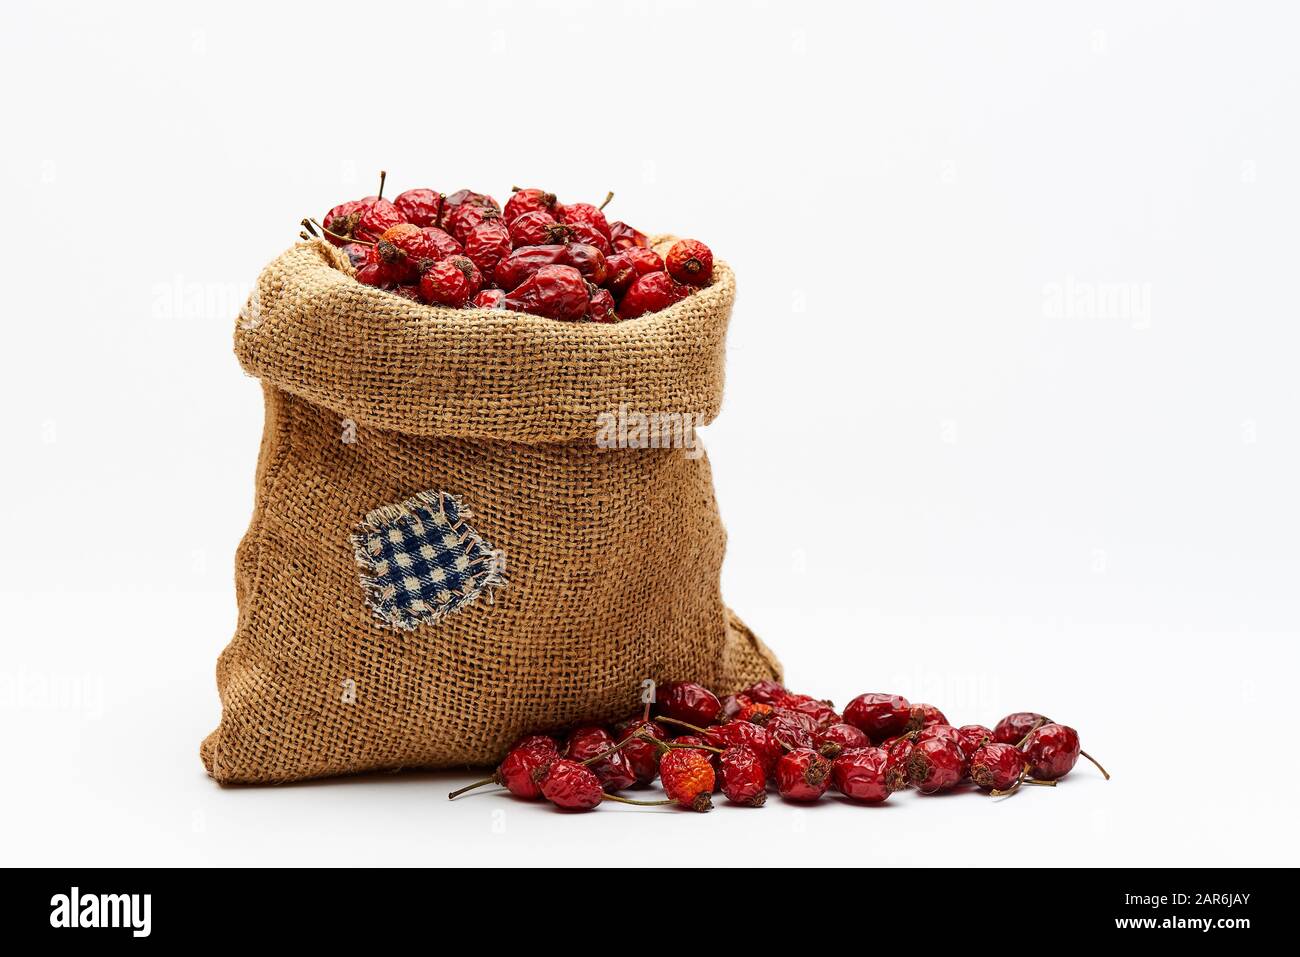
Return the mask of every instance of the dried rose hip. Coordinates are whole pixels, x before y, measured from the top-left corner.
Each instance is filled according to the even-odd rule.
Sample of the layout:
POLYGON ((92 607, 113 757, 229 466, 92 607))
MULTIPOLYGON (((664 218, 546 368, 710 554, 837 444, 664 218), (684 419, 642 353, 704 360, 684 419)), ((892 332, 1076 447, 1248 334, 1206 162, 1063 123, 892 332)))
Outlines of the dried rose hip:
POLYGON ((387 229, 405 222, 402 215, 393 203, 383 199, 377 199, 362 210, 353 234, 358 240, 375 242, 387 229))
MULTIPOLYGON (((648 273, 664 271, 663 260, 652 250, 635 247, 607 258, 608 277, 606 285, 616 296, 622 296, 637 278, 648 273)), ((760 703, 773 703, 770 701, 761 701, 754 699, 760 703)))
POLYGON ((599 758, 588 765, 597 776, 605 789, 617 791, 630 787, 637 782, 637 778, 626 755, 623 750, 612 750, 617 742, 605 728, 595 725, 586 725, 574 729, 568 736, 564 751, 565 757, 575 761, 586 762, 590 759, 599 758))
POLYGON ((464 244, 469 232, 482 221, 500 219, 500 212, 493 207, 472 203, 466 203, 454 208, 452 212, 444 218, 443 228, 450 233, 459 242, 464 244))
POLYGON ((816 735, 820 729, 812 718, 804 714, 775 706, 773 713, 763 726, 781 746, 787 750, 816 748, 816 735))
POLYGON ((568 251, 564 245, 552 244, 553 245, 521 247, 499 262, 493 274, 497 285, 506 290, 514 290, 534 275, 544 265, 568 265, 568 251))
POLYGON ((712 692, 697 683, 689 682, 673 682, 656 687, 654 709, 655 714, 702 727, 712 723, 721 717, 721 702, 712 692))
POLYGON ((972 756, 984 744, 992 742, 992 731, 985 726, 973 724, 961 726, 957 729, 964 752, 968 756, 972 756))
POLYGON ((526 214, 536 212, 543 212, 553 217, 556 204, 556 196, 552 193, 533 188, 521 189, 516 187, 504 207, 503 218, 507 224, 513 223, 519 217, 526 214))
POLYGON ((525 736, 519 739, 511 746, 511 750, 523 748, 538 748, 558 753, 559 745, 558 741, 549 735, 534 734, 525 736))
POLYGON ((776 781, 779 793, 785 799, 798 801, 815 801, 823 795, 830 783, 831 777, 831 762, 825 757, 810 748, 799 748, 784 755, 778 763, 776 770, 776 781))
POLYGON ((1019 712, 1008 715, 997 723, 993 731, 993 740, 997 743, 1019 744, 1022 739, 1036 726, 1051 723, 1051 719, 1039 714, 1031 712, 1019 712))
POLYGON ((449 234, 440 228, 434 227, 425 227, 422 231, 424 239, 424 258, 435 262, 453 255, 458 255, 464 252, 462 245, 449 234))
POLYGON ((420 278, 421 295, 425 302, 434 305, 441 305, 459 307, 469 300, 472 293, 470 282, 464 271, 448 259, 432 264, 424 271, 420 278))
POLYGON ((899 738, 885 742, 883 746, 888 756, 886 771, 886 783, 891 791, 902 790, 909 786, 907 765, 913 751, 913 743, 910 738, 899 738))
POLYGON ((495 776, 497 783, 505 787, 514 795, 526 800, 537 800, 543 795, 535 777, 541 772, 557 757, 553 746, 549 751, 541 747, 518 747, 510 751, 497 769, 495 776))
POLYGON ((419 188, 405 191, 395 198, 394 205, 407 222, 420 227, 429 227, 437 225, 442 209, 442 195, 431 189, 419 188))
POLYGON ((619 305, 619 316, 625 320, 634 319, 646 314, 662 310, 684 299, 689 293, 689 288, 678 283, 665 272, 656 272, 640 276, 625 293, 619 305))
POLYGON ((361 214, 371 200, 350 201, 337 205, 323 216, 322 224, 326 231, 326 240, 337 246, 343 246, 354 237, 355 230, 361 214))
POLYGON ((704 244, 696 240, 687 239, 678 241, 669 250, 665 258, 665 270, 679 282, 694 286, 707 286, 711 281, 713 269, 713 256, 711 250, 704 244))
POLYGON ((506 294, 502 289, 490 288, 482 290, 473 297, 472 304, 475 308, 496 309, 505 309, 504 302, 506 294))
POLYGON ((609 224, 610 239, 612 248, 617 251, 635 247, 649 247, 648 238, 638 230, 621 221, 617 221, 609 224))
POLYGON ((600 207, 585 203, 578 203, 561 205, 556 207, 557 218, 562 222, 572 224, 584 223, 593 227, 608 242, 610 238, 610 228, 602 210, 613 198, 613 194, 609 193, 600 207))
POLYGON ((957 741, 943 737, 936 737, 925 741, 918 741, 912 749, 907 766, 909 783, 924 794, 932 794, 948 790, 959 785, 966 775, 966 759, 957 741))
POLYGON ((1024 756, 1014 745, 990 742, 975 751, 970 762, 970 776, 978 786, 987 790, 1009 790, 1016 784, 1024 767, 1024 756))
POLYGON ((455 213, 462 206, 479 206, 501 213, 501 208, 494 198, 488 195, 467 190, 460 190, 443 198, 441 214, 437 226, 451 232, 450 224, 455 213))
POLYGON ((824 727, 842 722, 842 717, 825 701, 815 699, 807 695, 792 695, 788 694, 777 703, 779 707, 807 715, 815 722, 818 727, 824 727))
POLYGON ((646 734, 658 741, 666 741, 667 735, 664 727, 655 722, 638 718, 621 727, 617 735, 617 742, 621 744, 631 738, 636 739, 623 746, 623 751, 638 783, 649 784, 657 777, 660 757, 660 747, 653 742, 643 739, 646 734))
POLYGON ((373 246, 357 243, 348 243, 341 246, 342 250, 348 257, 353 267, 359 268, 376 260, 373 246))
POLYGON ((508 231, 514 248, 565 243, 574 232, 570 226, 558 222, 548 213, 541 211, 523 214, 509 224, 508 231))
POLYGON ((774 711, 772 705, 754 702, 749 702, 743 706, 735 716, 735 720, 746 721, 763 724, 770 718, 774 711))
POLYGON ((461 788, 448 794, 449 799, 453 799, 471 790, 490 784, 506 787, 515 796, 528 800, 536 800, 542 796, 537 782, 557 755, 556 742, 547 736, 531 736, 518 740, 511 748, 492 776, 461 788))
POLYGON ((921 703, 912 706, 909 727, 913 729, 919 729, 935 725, 949 725, 948 720, 938 708, 931 704, 921 703))
POLYGON ((846 723, 831 724, 820 731, 815 735, 815 742, 820 753, 833 758, 845 750, 865 748, 871 744, 870 740, 862 731, 846 723))
MULTIPOLYGON (((778 700, 788 695, 787 689, 778 682, 770 680, 761 680, 743 691, 742 694, 754 701, 769 704, 777 704, 778 700)), ((656 268, 646 271, 656 271, 662 269, 662 261, 656 268)), ((658 260, 657 253, 655 259, 658 260)))
POLYGON ((586 315, 588 304, 588 294, 587 283, 578 270, 570 266, 558 265, 541 266, 532 276, 508 294, 505 301, 507 309, 564 321, 580 321, 586 315))
POLYGON ((707 743, 714 747, 725 749, 735 746, 745 746, 758 755, 763 764, 765 772, 769 775, 774 773, 776 765, 785 749, 765 727, 750 722, 728 721, 726 723, 709 727, 704 736, 707 743))
POLYGON ((876 804, 887 799, 892 790, 887 781, 888 755, 883 748, 869 746, 847 750, 836 757, 832 765, 832 780, 837 791, 854 800, 876 804))
POLYGON ((605 255, 611 255, 613 251, 607 237, 589 223, 578 222, 576 223, 566 223, 562 226, 568 231, 569 237, 572 241, 586 244, 596 247, 605 255))
POLYGON ((618 321, 615 300, 608 290, 592 287, 589 291, 589 299, 586 317, 586 321, 601 323, 613 323, 618 321))
POLYGON ((420 227, 407 223, 402 223, 385 230, 374 247, 377 260, 386 263, 402 274, 413 279, 418 275, 418 267, 422 260, 428 257, 428 249, 423 232, 420 227))
POLYGON ((461 189, 449 195, 444 198, 444 218, 450 210, 465 204, 478 205, 492 208, 500 212, 501 208, 500 204, 490 195, 479 193, 466 189, 461 189))
POLYGON ((722 782, 722 791, 730 802, 751 807, 761 807, 766 801, 766 772, 761 758, 748 747, 736 746, 727 749, 719 758, 722 782))
POLYGON ((906 731, 911 717, 911 707, 907 699, 897 695, 869 693, 860 695, 849 703, 844 710, 844 720, 865 733, 874 744, 879 744, 906 731))
POLYGON ((661 756, 659 770, 662 785, 667 797, 682 806, 702 813, 712 808, 711 795, 714 789, 716 778, 713 766, 703 752, 691 749, 672 749, 661 756))
POLYGON ((929 740, 946 740, 961 746, 965 740, 958 729, 946 724, 934 724, 918 730, 914 739, 916 743, 929 740))
POLYGON ((448 257, 445 261, 460 269, 465 276, 469 289, 470 297, 475 294, 483 287, 483 278, 476 265, 466 256, 460 255, 448 257))
POLYGON ((381 288, 389 288, 401 282, 403 277, 403 271, 386 263, 376 261, 368 263, 357 270, 356 279, 364 284, 381 288))
POLYGON ((573 760, 553 758, 540 778, 539 785, 542 795, 562 810, 577 811, 591 810, 601 803, 604 793, 598 776, 589 768, 573 760))
POLYGON ((512 244, 510 234, 503 222, 499 220, 486 220, 473 227, 467 234, 464 245, 464 254, 475 263, 483 276, 490 277, 494 275, 497 264, 512 253, 512 244))
POLYGON ((598 286, 603 285, 608 275, 607 261, 603 253, 593 246, 581 243, 567 243, 564 248, 563 264, 572 266, 578 269, 589 282, 598 286))
POLYGON ((1094 764, 1108 781, 1110 776, 1106 770, 1093 758, 1081 749, 1078 733, 1071 727, 1055 723, 1048 723, 1030 732, 1021 747, 1030 777, 1045 781, 1054 781, 1068 774, 1081 754, 1094 764))

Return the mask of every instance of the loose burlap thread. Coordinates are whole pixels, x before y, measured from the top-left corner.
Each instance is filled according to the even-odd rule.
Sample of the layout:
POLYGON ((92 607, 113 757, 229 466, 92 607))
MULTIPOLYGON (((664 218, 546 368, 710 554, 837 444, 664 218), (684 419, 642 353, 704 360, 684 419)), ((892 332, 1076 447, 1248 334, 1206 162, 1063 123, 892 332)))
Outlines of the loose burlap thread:
POLYGON ((266 267, 237 325, 234 348, 244 369, 262 381, 266 411, 253 518, 236 556, 237 629, 216 665, 222 720, 200 747, 204 766, 221 783, 273 783, 364 771, 480 765, 495 762, 518 735, 584 720, 613 720, 635 709, 642 681, 695 680, 725 692, 781 673, 775 657, 722 602, 718 580, 725 546, 707 459, 672 448, 601 448, 596 441, 598 416, 620 409, 697 416, 700 424, 713 420, 721 404, 725 339, 735 281, 725 262, 716 264, 714 283, 667 310, 613 325, 569 324, 509 312, 431 308, 358 284, 345 257, 323 241, 295 245, 266 267), (472 508, 474 527, 504 554, 509 584, 430 624, 402 633, 380 626, 366 602, 349 538, 367 513, 428 490, 450 493, 472 508))

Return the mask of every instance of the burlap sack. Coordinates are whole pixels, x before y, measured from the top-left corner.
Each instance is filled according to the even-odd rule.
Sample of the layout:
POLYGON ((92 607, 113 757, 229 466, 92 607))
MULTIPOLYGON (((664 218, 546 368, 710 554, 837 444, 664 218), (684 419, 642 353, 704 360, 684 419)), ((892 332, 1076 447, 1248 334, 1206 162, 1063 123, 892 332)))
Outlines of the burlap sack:
POLYGON ((719 262, 714 285, 659 313, 615 325, 571 324, 504 312, 434 309, 358 284, 345 258, 326 243, 309 241, 289 250, 265 268, 235 331, 236 352, 243 367, 263 382, 267 420, 257 468, 255 514, 236 556, 237 632, 217 663, 222 723, 201 745, 202 762, 218 782, 269 783, 379 769, 432 768, 493 763, 518 734, 587 719, 614 719, 635 709, 642 680, 695 680, 725 692, 780 673, 777 661, 720 600, 719 577, 725 542, 707 460, 674 448, 603 448, 596 443, 598 416, 623 408, 646 413, 697 413, 711 421, 721 403, 725 334, 734 295, 734 275, 719 262))

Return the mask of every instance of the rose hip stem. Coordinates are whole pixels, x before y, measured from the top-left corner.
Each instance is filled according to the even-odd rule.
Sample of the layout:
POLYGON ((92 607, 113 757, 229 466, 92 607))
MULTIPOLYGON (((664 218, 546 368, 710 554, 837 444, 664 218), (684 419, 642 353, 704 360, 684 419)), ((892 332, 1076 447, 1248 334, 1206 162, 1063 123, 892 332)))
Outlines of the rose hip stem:
POLYGON ((1011 787, 1004 790, 995 789, 990 792, 990 796, 998 797, 1005 796, 1015 793, 1023 784, 1027 784, 1039 786, 1047 786, 1056 787, 1056 780, 1046 781, 1031 778, 1027 776, 1027 766, 1025 766, 1017 779, 1011 787))
POLYGON ((496 783, 495 775, 467 785, 448 794, 448 799, 453 800, 461 795, 478 788, 491 784, 496 783))
POLYGON ((328 236, 334 237, 342 241, 347 244, 356 243, 362 245, 373 246, 378 245, 374 242, 353 238, 345 237, 328 229, 315 219, 303 220, 304 224, 308 222, 313 224, 328 236))
POLYGON ((1110 780, 1111 777, 1104 767, 1094 758, 1085 751, 1080 750, 1080 754, 1094 764, 1103 775, 1106 780, 1110 780))
POLYGON ((1040 717, 1016 745, 1017 750, 1022 749, 1030 735, 1042 725, 1043 725, 1046 719, 1040 717))
POLYGON ((671 724, 679 726, 701 735, 709 733, 705 729, 691 723, 677 719, 664 716, 660 716, 655 719, 657 721, 671 724))
POLYGON ((380 170, 380 182, 377 199, 382 199, 383 195, 383 192, 386 180, 386 171, 380 170))
POLYGON ((651 807, 675 804, 676 802, 671 799, 651 800, 639 800, 626 798, 618 795, 607 793, 603 796, 602 800, 609 800, 629 805, 651 807))
POLYGON ((611 202, 614 197, 614 191, 608 191, 605 200, 597 208, 601 211, 611 202))

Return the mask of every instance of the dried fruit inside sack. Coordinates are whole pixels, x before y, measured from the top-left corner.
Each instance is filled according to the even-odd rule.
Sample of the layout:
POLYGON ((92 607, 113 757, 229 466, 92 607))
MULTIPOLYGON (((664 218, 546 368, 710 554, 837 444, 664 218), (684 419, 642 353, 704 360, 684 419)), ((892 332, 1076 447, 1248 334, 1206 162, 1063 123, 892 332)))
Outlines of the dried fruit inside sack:
POLYGON ((409 299, 415 296, 437 308, 498 308, 562 321, 607 324, 628 321, 669 308, 714 284, 715 260, 709 247, 695 239, 663 240, 656 252, 646 234, 622 221, 609 223, 603 210, 614 198, 610 192, 602 203, 561 202, 554 193, 539 187, 514 188, 504 207, 490 194, 464 189, 447 195, 426 186, 405 190, 391 202, 383 197, 386 174, 382 174, 378 194, 334 205, 320 221, 304 220, 305 236, 318 235, 347 248, 359 282, 409 299), (468 290, 440 264, 461 254, 473 263, 478 276, 469 275, 468 290), (552 272, 538 282, 537 274, 543 266, 567 266, 577 269, 587 284, 582 289, 552 272), (478 298, 484 290, 499 290, 502 295, 478 298))

